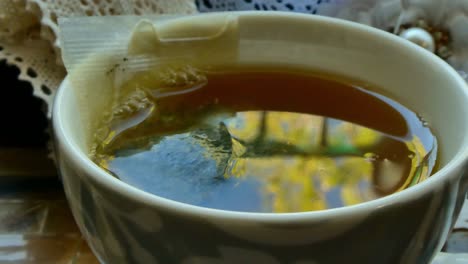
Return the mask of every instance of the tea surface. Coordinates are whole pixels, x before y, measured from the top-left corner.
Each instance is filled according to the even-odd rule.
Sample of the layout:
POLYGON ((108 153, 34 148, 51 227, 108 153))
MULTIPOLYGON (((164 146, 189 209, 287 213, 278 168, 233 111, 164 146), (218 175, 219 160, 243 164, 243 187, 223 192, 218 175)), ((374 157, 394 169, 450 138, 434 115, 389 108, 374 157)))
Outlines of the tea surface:
POLYGON ((95 162, 121 180, 135 187, 162 197, 190 204, 217 209, 251 212, 297 212, 329 209, 355 204, 385 196, 409 187, 429 177, 434 167, 437 154, 436 140, 426 123, 413 112, 391 99, 375 92, 357 82, 311 73, 279 68, 229 68, 213 71, 182 67, 171 69, 156 69, 135 75, 120 88, 120 93, 112 112, 111 120, 98 134, 94 157, 95 162))

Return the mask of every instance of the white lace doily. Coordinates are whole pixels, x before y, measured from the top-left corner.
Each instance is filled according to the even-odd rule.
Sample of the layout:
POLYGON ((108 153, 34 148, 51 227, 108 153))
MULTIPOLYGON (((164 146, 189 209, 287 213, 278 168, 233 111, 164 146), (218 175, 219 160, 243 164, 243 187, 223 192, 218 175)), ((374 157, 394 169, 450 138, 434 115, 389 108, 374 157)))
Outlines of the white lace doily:
MULTIPOLYGON (((65 75, 65 70, 61 62, 59 44, 56 37, 58 32, 57 18, 64 16, 95 16, 129 14, 193 13, 197 11, 193 0, 74 0, 0 0, 0 60, 5 60, 10 64, 17 66, 20 70, 19 79, 27 81, 32 84, 35 95, 43 99, 49 107, 55 91, 65 75)), ((48 111, 50 117, 50 106, 48 111)))

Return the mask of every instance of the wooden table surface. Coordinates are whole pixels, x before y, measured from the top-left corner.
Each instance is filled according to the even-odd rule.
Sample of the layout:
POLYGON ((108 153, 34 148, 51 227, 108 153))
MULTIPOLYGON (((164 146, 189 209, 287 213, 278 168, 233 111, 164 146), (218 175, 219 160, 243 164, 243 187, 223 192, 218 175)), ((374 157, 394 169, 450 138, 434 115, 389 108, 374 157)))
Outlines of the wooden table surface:
POLYGON ((56 169, 48 156, 47 144, 48 136, 46 132, 48 121, 42 111, 44 106, 40 100, 32 96, 32 87, 27 83, 16 80, 19 72, 15 67, 7 66, 4 61, 0 61, 0 86, 1 90, 0 103, 0 263, 29 264, 98 263, 86 244, 77 228, 67 205, 61 184, 56 175, 56 169))
POLYGON ((0 184, 0 263, 19 263, 50 264, 80 263, 92 264, 98 262, 83 239, 73 219, 63 193, 61 184, 56 177, 46 178, 36 178, 32 177, 27 180, 0 184))

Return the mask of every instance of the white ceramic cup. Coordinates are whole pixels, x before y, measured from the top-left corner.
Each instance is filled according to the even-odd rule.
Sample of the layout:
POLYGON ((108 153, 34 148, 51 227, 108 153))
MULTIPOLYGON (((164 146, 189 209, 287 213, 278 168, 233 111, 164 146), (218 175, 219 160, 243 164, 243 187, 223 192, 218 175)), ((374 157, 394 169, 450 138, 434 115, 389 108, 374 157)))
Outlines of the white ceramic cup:
MULTIPOLYGON (((89 160, 84 142, 89 142, 91 135, 85 131, 81 115, 87 109, 94 109, 92 104, 99 104, 99 100, 90 100, 88 105, 79 104, 74 90, 66 78, 56 95, 53 112, 53 123, 58 162, 68 200, 77 223, 99 260, 104 263, 293 263, 301 264, 310 263, 430 263, 442 247, 465 199, 468 186, 468 176, 465 172, 468 150, 468 92, 466 84, 451 67, 434 55, 411 43, 379 30, 345 21, 322 17, 289 13, 236 12, 205 14, 182 18, 174 18, 173 22, 182 25, 206 24, 224 17, 236 20, 238 41, 235 61, 240 64, 257 63, 299 66, 363 80, 383 88, 385 93, 424 116, 436 133, 440 144, 440 170, 427 180, 408 189, 379 199, 352 206, 322 211, 282 214, 247 213, 216 210, 189 205, 166 199, 144 192, 120 181, 89 160)), ((86 87, 93 93, 99 94, 99 87, 92 86, 86 87)), ((438 260, 445 261, 451 257, 444 255, 438 260)))

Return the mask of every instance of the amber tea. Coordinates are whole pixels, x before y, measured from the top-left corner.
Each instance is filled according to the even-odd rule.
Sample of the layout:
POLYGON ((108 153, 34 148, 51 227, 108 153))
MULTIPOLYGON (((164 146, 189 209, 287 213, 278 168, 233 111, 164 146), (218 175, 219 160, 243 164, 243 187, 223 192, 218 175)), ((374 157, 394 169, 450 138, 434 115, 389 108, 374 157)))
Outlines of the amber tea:
POLYGON ((351 205, 374 199, 400 191, 428 178, 433 171, 437 153, 436 140, 426 122, 415 113, 392 99, 378 93, 378 88, 368 87, 360 82, 328 75, 285 68, 251 67, 236 67, 213 70, 198 70, 187 66, 160 68, 137 74, 123 84, 110 116, 110 120, 97 135, 95 151, 93 155, 95 162, 119 179, 135 187, 162 197, 194 205, 218 209, 251 212, 269 212, 276 213, 321 210, 351 205))

